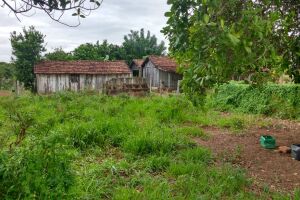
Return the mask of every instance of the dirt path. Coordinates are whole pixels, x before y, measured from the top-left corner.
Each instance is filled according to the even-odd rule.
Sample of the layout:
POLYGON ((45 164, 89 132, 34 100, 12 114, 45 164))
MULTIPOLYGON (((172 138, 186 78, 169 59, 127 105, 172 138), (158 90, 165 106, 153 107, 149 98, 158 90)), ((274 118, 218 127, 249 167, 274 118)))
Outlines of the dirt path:
POLYGON ((289 146, 295 143, 300 143, 300 123, 277 120, 273 122, 274 126, 266 128, 252 128, 246 131, 241 135, 234 134, 227 130, 223 130, 212 127, 204 127, 204 130, 213 136, 209 140, 205 141, 195 137, 195 140, 199 145, 208 147, 213 150, 217 160, 221 161, 230 162, 246 169, 248 175, 253 178, 254 184, 260 187, 268 186, 272 190, 292 192, 297 188, 300 188, 300 161, 293 160, 289 154, 281 154, 272 150, 267 150, 262 148, 259 143, 259 139, 261 135, 268 134, 275 136, 277 143, 280 147, 282 145, 289 146))

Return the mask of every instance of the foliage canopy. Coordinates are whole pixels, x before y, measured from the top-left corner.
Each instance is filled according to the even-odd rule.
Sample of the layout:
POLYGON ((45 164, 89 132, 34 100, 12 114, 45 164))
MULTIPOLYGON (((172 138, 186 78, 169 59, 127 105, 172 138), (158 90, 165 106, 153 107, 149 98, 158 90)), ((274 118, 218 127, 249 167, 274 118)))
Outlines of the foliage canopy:
POLYGON ((16 68, 16 78, 24 84, 25 88, 34 91, 34 82, 35 78, 33 70, 34 64, 41 59, 41 53, 45 51, 44 42, 44 35, 40 32, 36 30, 32 25, 29 29, 24 28, 22 33, 17 34, 16 32, 11 33, 10 39, 12 48, 12 53, 14 57, 13 62, 16 68))
POLYGON ((46 53, 44 57, 46 60, 59 61, 66 61, 71 60, 73 59, 73 55, 70 53, 66 52, 61 48, 55 48, 53 52, 47 53, 46 53))
POLYGON ((144 28, 139 31, 131 31, 130 34, 124 36, 124 40, 122 45, 118 45, 112 44, 105 40, 101 43, 98 40, 95 44, 91 43, 82 44, 69 53, 64 51, 60 48, 55 49, 54 51, 45 55, 45 59, 50 60, 60 60, 64 61, 71 60, 125 60, 129 63, 134 59, 142 58, 149 55, 164 55, 166 49, 163 40, 159 45, 155 35, 151 35, 150 30, 145 37, 144 28))
POLYGON ((206 87, 210 87, 216 83, 223 83, 233 79, 247 79, 252 83, 261 83, 272 79, 276 76, 286 71, 294 76, 294 80, 297 81, 297 73, 299 73, 299 24, 298 14, 299 8, 296 3, 287 3, 283 1, 265 1, 213 0, 170 0, 171 10, 165 14, 168 18, 167 26, 163 29, 163 33, 167 36, 170 41, 170 52, 179 62, 183 66, 190 66, 187 68, 183 68, 184 74, 184 81, 183 83, 185 91, 191 94, 195 93, 204 92, 206 87))
POLYGON ((14 77, 15 77, 15 68, 13 64, 8 63, 0 62, 0 89, 8 90, 12 89, 14 77))
POLYGON ((162 41, 158 44, 157 38, 155 35, 151 35, 150 31, 148 31, 146 35, 144 29, 139 30, 141 31, 135 31, 131 30, 129 34, 125 36, 124 37, 124 41, 122 46, 123 46, 127 61, 131 61, 133 59, 141 59, 145 56, 150 55, 162 55, 164 54, 166 49, 165 46, 164 42, 162 41))
POLYGON ((57 22, 69 26, 76 26, 80 25, 80 18, 84 18, 89 15, 91 11, 99 8, 104 0, 88 0, 90 1, 84 0, 18 0, 14 1, 6 0, 0 0, 3 2, 3 6, 7 7, 14 13, 19 21, 19 14, 34 14, 38 10, 44 12, 48 17, 57 22), (68 24, 62 21, 62 18, 65 13, 69 13, 73 16, 78 16, 78 23, 73 25, 68 24))
POLYGON ((122 47, 121 47, 117 45, 111 44, 106 40, 105 40, 101 43, 100 44, 98 40, 95 45, 90 43, 83 44, 76 48, 73 52, 73 58, 76 60, 119 60, 123 59, 124 56, 122 47))

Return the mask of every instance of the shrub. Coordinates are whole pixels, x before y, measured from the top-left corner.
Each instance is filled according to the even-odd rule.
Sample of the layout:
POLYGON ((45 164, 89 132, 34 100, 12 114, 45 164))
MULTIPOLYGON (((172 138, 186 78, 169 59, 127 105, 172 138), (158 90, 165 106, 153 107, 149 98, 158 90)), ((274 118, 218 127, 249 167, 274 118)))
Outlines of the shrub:
POLYGON ((64 199, 68 198, 68 191, 73 183, 73 175, 71 172, 70 167, 71 155, 67 153, 66 148, 61 142, 64 138, 53 133, 53 135, 40 141, 36 140, 32 145, 19 147, 10 152, 5 151, 1 151, 0 156, 0 199, 64 199))
POLYGON ((223 111, 236 111, 246 113, 259 114, 263 114, 269 116, 275 116, 283 118, 292 118, 290 119, 300 118, 300 85, 296 84, 292 85, 293 84, 285 85, 269 84, 261 86, 256 86, 256 87, 244 84, 238 84, 233 82, 231 83, 222 85, 216 88, 216 92, 211 98, 210 106, 223 111))

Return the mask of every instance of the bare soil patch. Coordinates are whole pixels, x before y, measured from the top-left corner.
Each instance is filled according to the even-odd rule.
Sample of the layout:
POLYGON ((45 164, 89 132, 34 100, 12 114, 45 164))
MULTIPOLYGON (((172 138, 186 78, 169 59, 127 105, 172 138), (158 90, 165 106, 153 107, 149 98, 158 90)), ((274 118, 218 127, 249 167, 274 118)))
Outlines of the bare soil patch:
POLYGON ((243 134, 239 135, 233 133, 227 130, 223 130, 215 127, 204 127, 203 129, 212 136, 210 139, 205 141, 199 138, 193 138, 199 145, 211 148, 216 157, 217 162, 230 162, 243 168, 246 169, 247 175, 253 179, 254 185, 260 188, 267 186, 272 190, 287 192, 293 192, 296 188, 300 188, 300 161, 293 160, 290 154, 283 154, 276 152, 273 150, 266 150, 260 146, 259 139, 261 135, 270 134, 276 138, 277 145, 282 146, 290 146, 291 144, 300 143, 300 122, 295 122, 280 120, 272 120, 272 126, 263 128, 259 127, 254 127, 244 131, 243 134))
POLYGON ((11 94, 11 92, 7 91, 0 91, 0 96, 10 96, 11 94))

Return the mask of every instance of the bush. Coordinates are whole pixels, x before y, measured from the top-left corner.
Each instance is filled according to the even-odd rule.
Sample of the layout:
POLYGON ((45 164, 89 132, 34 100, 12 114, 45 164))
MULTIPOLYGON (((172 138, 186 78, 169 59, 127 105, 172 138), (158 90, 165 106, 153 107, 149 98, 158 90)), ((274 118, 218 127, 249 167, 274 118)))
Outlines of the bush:
POLYGON ((263 114, 269 116, 274 116, 282 118, 293 119, 300 119, 300 85, 296 84, 285 85, 269 84, 261 86, 256 87, 244 84, 238 84, 233 82, 231 83, 222 85, 216 88, 216 92, 211 98, 210 106, 223 111, 234 111, 246 113, 257 114, 263 114))
POLYGON ((73 175, 71 172, 70 167, 71 155, 67 153, 66 148, 61 142, 64 137, 53 135, 40 141, 35 141, 31 145, 19 147, 11 151, 1 151, 0 156, 0 199, 64 199, 68 198, 68 191, 73 183, 73 175))

